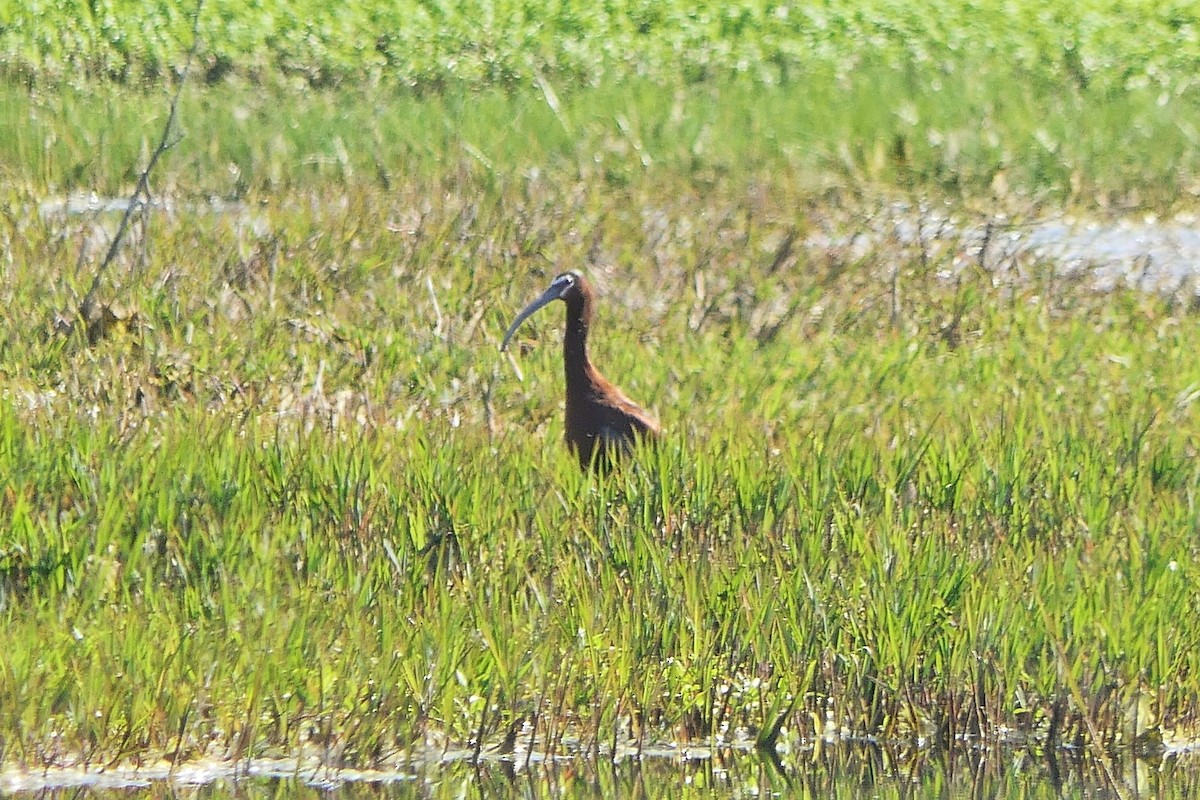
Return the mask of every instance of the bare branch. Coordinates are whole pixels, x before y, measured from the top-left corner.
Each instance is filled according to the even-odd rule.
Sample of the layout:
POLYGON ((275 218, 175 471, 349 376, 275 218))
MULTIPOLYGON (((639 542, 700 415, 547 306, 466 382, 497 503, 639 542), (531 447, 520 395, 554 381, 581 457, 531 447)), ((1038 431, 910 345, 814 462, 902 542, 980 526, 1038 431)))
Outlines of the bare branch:
POLYGON ((143 200, 147 202, 151 199, 148 177, 163 154, 181 140, 181 136, 173 136, 178 105, 200 45, 199 26, 204 0, 197 0, 192 29, 192 43, 187 55, 159 142, 139 176, 136 186, 129 200, 118 227, 103 260, 97 269, 90 286, 80 305, 79 314, 86 323, 97 316, 99 311, 96 307, 96 296, 103 276, 116 257, 133 215, 143 200))

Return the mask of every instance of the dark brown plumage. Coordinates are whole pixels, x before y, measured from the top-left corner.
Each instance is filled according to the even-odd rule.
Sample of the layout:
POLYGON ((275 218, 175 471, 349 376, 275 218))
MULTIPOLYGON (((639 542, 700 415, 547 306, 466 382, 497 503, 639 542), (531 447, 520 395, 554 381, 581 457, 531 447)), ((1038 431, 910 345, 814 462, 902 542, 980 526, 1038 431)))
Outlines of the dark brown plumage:
POLYGON ((538 310, 556 300, 562 300, 567 307, 564 337, 564 366, 566 382, 566 417, 565 438, 569 447, 578 457, 582 467, 606 468, 615 456, 632 449, 637 440, 656 440, 659 434, 659 426, 653 418, 627 397, 592 365, 587 353, 587 338, 593 311, 594 293, 589 283, 577 271, 558 275, 542 294, 523 309, 506 332, 501 349, 505 350, 513 335, 522 322, 538 310))

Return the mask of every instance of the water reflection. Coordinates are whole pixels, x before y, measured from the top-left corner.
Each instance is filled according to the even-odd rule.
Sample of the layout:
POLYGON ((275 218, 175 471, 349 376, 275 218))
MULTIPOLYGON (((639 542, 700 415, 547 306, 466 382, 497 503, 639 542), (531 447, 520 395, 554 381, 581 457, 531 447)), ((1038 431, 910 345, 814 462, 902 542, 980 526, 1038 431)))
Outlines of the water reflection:
POLYGON ((374 774, 370 780, 347 780, 347 774, 322 769, 269 778, 223 779, 197 786, 166 779, 127 789, 80 785, 56 789, 45 784, 13 793, 12 797, 67 798, 283 798, 466 798, 470 797, 555 798, 729 798, 733 797, 892 798, 1192 798, 1200 791, 1200 760, 1186 757, 1154 761, 1134 760, 1104 765, 1072 753, 1035 754, 1025 750, 987 751, 963 747, 955 752, 843 744, 771 758, 754 752, 718 750, 699 758, 654 757, 613 762, 578 759, 528 764, 494 760, 475 767, 464 761, 426 765, 392 775, 374 774))

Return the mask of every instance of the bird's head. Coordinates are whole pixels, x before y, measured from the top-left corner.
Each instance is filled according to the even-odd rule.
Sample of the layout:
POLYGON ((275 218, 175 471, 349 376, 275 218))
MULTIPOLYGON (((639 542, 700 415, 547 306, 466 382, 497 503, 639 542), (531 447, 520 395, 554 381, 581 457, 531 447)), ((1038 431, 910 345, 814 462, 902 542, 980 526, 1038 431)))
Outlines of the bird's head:
POLYGON ((580 302, 584 300, 588 291, 586 283, 581 274, 577 272, 572 271, 559 274, 541 295, 528 304, 518 315, 508 329, 501 345, 501 351, 506 350, 511 338, 522 323, 540 309, 556 300, 562 300, 567 303, 580 302))

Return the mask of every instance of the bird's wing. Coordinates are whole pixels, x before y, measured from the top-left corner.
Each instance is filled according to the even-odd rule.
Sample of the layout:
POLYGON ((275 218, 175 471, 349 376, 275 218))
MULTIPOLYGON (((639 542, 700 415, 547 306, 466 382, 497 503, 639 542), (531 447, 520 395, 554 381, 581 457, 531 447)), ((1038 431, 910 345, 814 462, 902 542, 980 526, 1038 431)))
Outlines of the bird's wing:
POLYGON ((627 407, 615 409, 597 426, 596 437, 606 445, 627 448, 631 447, 635 438, 656 438, 659 434, 659 428, 656 422, 641 409, 630 403, 627 407))
POLYGON ((600 426, 596 432, 596 438, 607 448, 613 448, 625 451, 631 450, 633 443, 630 426, 626 425, 619 427, 605 424, 600 426))

